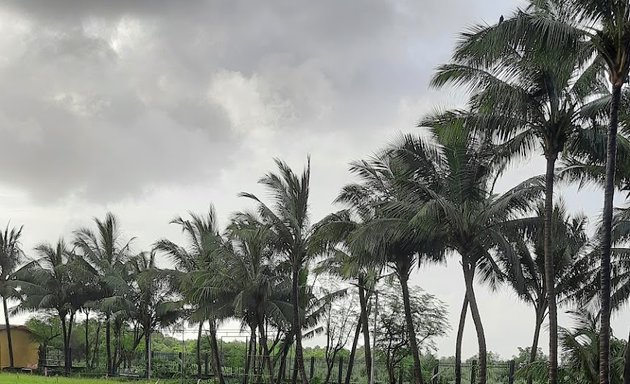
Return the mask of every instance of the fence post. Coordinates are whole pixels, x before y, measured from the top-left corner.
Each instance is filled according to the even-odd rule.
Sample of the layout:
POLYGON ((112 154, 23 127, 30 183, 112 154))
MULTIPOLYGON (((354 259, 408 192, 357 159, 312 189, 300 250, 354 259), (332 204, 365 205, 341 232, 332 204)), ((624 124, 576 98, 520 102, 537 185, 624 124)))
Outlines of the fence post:
POLYGON ((514 360, 510 360, 508 363, 508 367, 509 371, 508 376, 508 384, 514 384, 515 372, 515 362, 514 360))
POLYGON ((470 383, 473 384, 476 382, 476 374, 477 360, 473 360, 471 363, 471 378, 470 383))
POLYGON ((68 350, 68 368, 70 372, 72 368, 72 348, 69 347, 68 350))
POLYGON ((341 384, 342 380, 343 372, 343 357, 341 356, 339 356, 339 361, 338 378, 338 384, 341 384))
POLYGON ((315 358, 316 357, 312 356, 310 358, 310 364, 309 379, 312 379, 314 375, 314 370, 315 358))
POLYGON ((434 367, 433 371, 432 384, 438 384, 439 382, 439 361, 438 364, 434 367))
POLYGON ((208 374, 209 360, 209 356, 207 352, 206 352, 204 356, 204 374, 207 378, 208 374))

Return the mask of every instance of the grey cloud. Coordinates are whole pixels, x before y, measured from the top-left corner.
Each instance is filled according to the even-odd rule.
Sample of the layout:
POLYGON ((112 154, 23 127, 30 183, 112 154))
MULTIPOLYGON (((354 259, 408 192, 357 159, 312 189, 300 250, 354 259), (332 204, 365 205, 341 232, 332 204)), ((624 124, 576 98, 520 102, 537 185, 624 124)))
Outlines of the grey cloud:
POLYGON ((396 117, 401 100, 423 93, 433 67, 447 54, 454 34, 467 19, 498 3, 494 1, 471 9, 457 9, 461 2, 450 0, 443 3, 382 0, 356 1, 277 1, 265 2, 233 1, 59 1, 27 0, 7 2, 2 16, 16 25, 14 40, 0 43, 10 60, 0 63, 0 123, 4 139, 0 146, 0 173, 3 183, 22 188, 39 202, 52 202, 72 196, 95 201, 109 202, 141 195, 146 190, 172 184, 207 182, 221 172, 229 170, 235 161, 257 161, 256 156, 275 152, 270 147, 249 151, 257 145, 271 145, 283 136, 294 140, 313 131, 323 133, 340 130, 361 135, 378 130, 396 117))

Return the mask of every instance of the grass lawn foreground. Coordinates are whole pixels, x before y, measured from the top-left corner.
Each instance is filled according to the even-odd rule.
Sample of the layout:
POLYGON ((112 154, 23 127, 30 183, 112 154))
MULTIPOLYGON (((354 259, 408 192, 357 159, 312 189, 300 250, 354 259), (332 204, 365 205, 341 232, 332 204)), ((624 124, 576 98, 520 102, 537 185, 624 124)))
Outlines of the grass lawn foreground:
MULTIPOLYGON (((0 384, 11 384, 15 383, 24 384, 116 384, 127 383, 146 384, 148 383, 155 384, 157 380, 145 381, 147 380, 131 380, 120 381, 113 379, 78 378, 58 377, 60 376, 49 377, 27 374, 3 373, 0 376, 0 384)), ((158 383, 162 384, 179 383, 179 381, 167 380, 160 379, 158 383)))

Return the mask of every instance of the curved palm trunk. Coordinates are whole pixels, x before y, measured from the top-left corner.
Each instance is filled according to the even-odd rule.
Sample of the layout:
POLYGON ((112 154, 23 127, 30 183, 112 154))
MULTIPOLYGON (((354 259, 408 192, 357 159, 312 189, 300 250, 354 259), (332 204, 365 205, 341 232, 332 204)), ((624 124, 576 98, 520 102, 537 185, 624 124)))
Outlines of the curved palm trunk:
POLYGON ((244 376, 242 380, 242 384, 246 384, 248 383, 250 368, 252 366, 253 358, 255 351, 256 327, 250 324, 250 337, 249 342, 247 348, 247 354, 245 364, 244 376))
POLYGON ((9 367, 14 369, 14 358, 12 341, 10 324, 9 317, 7 301, 4 297, 2 299, 6 330, 7 335, 7 339, 9 358, 9 367))
MULTIPOLYGON (((544 319, 544 315, 545 307, 540 305, 536 307, 535 316, 535 326, 533 339, 532 344, 530 351, 530 355, 529 362, 531 364, 535 362, 537 356, 537 352, 540 333, 542 325, 544 319)), ((533 378, 530 374, 527 379, 527 384, 532 384, 533 378)))
POLYGON ((468 306, 468 298, 465 293, 459 320, 456 342, 455 363, 455 384, 461 384, 462 378, 462 372, 461 368, 462 360, 462 346, 464 330, 468 306))
POLYGON ((106 344, 107 366, 107 372, 108 376, 112 376, 113 372, 112 371, 113 364, 112 366, 111 340, 111 321, 109 315, 107 315, 106 318, 106 325, 105 334, 106 344))
POLYGON ((282 348, 280 356, 280 362, 277 379, 278 384, 279 383, 283 382, 286 376, 287 362, 288 356, 291 346, 293 343, 293 337, 292 333, 288 333, 283 343, 282 348))
POLYGON ((365 280, 363 277, 359 277, 358 282, 359 295, 360 313, 360 317, 361 321, 364 344, 365 362, 367 374, 367 381, 371 383, 371 358, 372 358, 370 341, 369 326, 368 316, 367 309, 367 299, 365 289, 365 280))
POLYGON ((292 294, 291 296, 293 308, 293 326, 295 337, 295 356, 296 368, 302 379, 302 384, 308 384, 309 381, 305 371, 304 364, 302 344, 301 326, 299 300, 299 265, 295 262, 294 262, 292 274, 292 294))
POLYGON ((145 347, 145 370, 147 379, 151 379, 152 374, 151 369, 152 371, 151 362, 151 333, 148 327, 146 328, 145 329, 144 335, 145 347))
POLYGON ((546 154, 545 194, 544 221, 544 237, 543 242, 544 256, 545 284, 547 291, 547 298, 549 309, 549 384, 557 384, 558 366, 558 337, 557 310, 555 290, 555 279, 553 253, 551 249, 552 229, 553 201, 555 163, 557 158, 557 153, 546 154))
POLYGON ((66 319, 65 314, 59 314, 62 330, 63 345, 64 365, 64 371, 65 375, 68 375, 69 371, 68 366, 68 348, 67 339, 68 341, 67 334, 66 319))
POLYGON ((212 363, 213 369, 215 373, 216 378, 219 384, 225 384, 225 382, 222 371, 221 366, 221 361, 219 353, 219 349, 217 340, 216 335, 216 326, 215 322, 211 320, 209 330, 211 351, 212 353, 212 363))
POLYGON ((271 362, 271 358, 267 343, 266 333, 264 327, 264 322, 262 319, 259 323, 260 343, 262 347, 263 353, 263 365, 266 365, 268 378, 267 382, 273 383, 273 368, 271 362))
POLYGON ((485 335, 475 295, 474 291, 473 274, 474 269, 467 262, 463 262, 464 277, 466 285, 466 292, 477 335, 479 351, 479 371, 478 384, 486 384, 487 380, 487 352, 485 335))
POLYGON ((348 365, 345 379, 344 384, 350 384, 356 352, 361 331, 362 321, 359 317, 356 327, 352 345, 349 356, 348 361, 348 365))
POLYGON ((89 367, 89 311, 85 311, 86 316, 85 323, 85 351, 86 367, 89 367))
POLYGON ((610 260, 612 237, 611 233, 612 229, 612 224, 614 189, 616 161, 617 138, 619 107, 623 82, 624 79, 613 82, 612 97, 610 109, 610 122, 608 132, 605 187, 604 198, 604 207, 602 217, 602 226, 603 232, 601 248, 601 280, 600 284, 601 312, 601 321, 599 353, 600 353, 600 384, 608 384, 610 380, 610 326, 611 304, 610 300, 611 290, 611 281, 610 260))
POLYGON ((623 380, 623 384, 630 384, 630 334, 628 338, 629 342, 627 343, 626 344, 624 354, 624 363, 623 380))
POLYGON ((401 285, 406 324, 410 347, 413 359, 413 364, 414 384, 423 384, 422 371, 416 335, 411 312, 411 308, 408 285, 409 271, 409 265, 400 265, 397 269, 398 278, 401 285))
POLYGON ((97 322, 97 328, 95 338, 95 340, 92 352, 92 357, 90 367, 92 369, 98 366, 99 361, 98 354, 100 346, 100 340, 101 322, 99 319, 97 322))
POLYGON ((202 320, 199 324, 198 328, 198 332, 196 344, 196 349, 197 371, 197 376, 199 380, 202 376, 202 371, 201 350, 201 342, 203 327, 203 322, 202 320))

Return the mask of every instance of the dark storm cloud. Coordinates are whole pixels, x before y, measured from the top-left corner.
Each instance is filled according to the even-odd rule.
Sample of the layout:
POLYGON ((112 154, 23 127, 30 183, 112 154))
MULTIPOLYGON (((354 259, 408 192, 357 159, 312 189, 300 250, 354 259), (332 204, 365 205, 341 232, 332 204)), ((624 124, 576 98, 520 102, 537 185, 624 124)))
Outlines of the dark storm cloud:
POLYGON ((148 1, 25 0, 8 2, 3 11, 0 70, 0 134, 0 181, 21 188, 39 201, 50 202, 70 196, 106 202, 137 195, 148 189, 175 183, 207 182, 236 161, 255 161, 254 155, 240 150, 270 135, 285 131, 288 136, 340 130, 360 134, 392 119, 402 98, 420 96, 438 57, 450 50, 454 32, 470 21, 470 14, 481 13, 495 4, 488 2, 471 8, 470 2, 362 1, 148 1))

